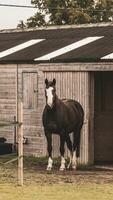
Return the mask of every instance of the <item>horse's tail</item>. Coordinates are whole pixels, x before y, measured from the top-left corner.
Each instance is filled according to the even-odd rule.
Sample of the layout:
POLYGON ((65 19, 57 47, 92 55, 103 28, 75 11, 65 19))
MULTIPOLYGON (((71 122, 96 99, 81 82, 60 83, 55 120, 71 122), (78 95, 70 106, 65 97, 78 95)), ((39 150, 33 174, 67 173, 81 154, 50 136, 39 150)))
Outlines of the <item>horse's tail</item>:
POLYGON ((81 127, 83 125, 84 121, 84 111, 82 106, 80 104, 81 110, 81 120, 82 118, 81 122, 82 120, 82 124, 81 127))
POLYGON ((79 102, 75 101, 75 105, 78 113, 79 114, 80 122, 80 127, 81 129, 84 122, 84 110, 82 106, 79 102))

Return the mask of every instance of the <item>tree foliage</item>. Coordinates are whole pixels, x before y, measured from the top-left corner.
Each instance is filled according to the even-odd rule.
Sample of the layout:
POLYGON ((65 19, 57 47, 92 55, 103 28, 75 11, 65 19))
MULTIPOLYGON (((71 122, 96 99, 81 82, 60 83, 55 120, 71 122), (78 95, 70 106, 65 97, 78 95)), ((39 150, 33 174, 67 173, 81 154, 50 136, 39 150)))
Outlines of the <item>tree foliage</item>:
POLYGON ((37 27, 45 25, 44 15, 38 12, 34 15, 34 16, 29 18, 28 20, 27 18, 27 26, 28 28, 32 27, 36 27, 39 26, 37 27))
POLYGON ((34 27, 48 25, 53 25, 72 24, 79 24, 88 23, 107 22, 112 21, 113 9, 113 0, 66 0, 31 0, 32 5, 33 5, 37 8, 38 12, 33 16, 28 19, 26 23, 23 25, 29 28, 30 27, 34 27), (47 15, 49 20, 47 22, 47 15))
POLYGON ((92 14, 92 22, 106 22, 113 21, 113 17, 112 19, 113 13, 113 0, 98 0, 98 2, 95 6, 95 8, 92 14))

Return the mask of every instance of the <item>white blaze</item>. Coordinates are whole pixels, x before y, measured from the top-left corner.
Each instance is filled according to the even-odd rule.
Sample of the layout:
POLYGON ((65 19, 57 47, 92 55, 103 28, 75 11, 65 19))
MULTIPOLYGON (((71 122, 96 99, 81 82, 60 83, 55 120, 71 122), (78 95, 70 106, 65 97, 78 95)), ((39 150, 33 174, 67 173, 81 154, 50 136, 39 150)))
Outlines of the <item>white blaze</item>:
POLYGON ((53 94, 52 93, 53 87, 48 87, 50 88, 46 89, 47 100, 47 104, 51 107, 53 102, 53 94))

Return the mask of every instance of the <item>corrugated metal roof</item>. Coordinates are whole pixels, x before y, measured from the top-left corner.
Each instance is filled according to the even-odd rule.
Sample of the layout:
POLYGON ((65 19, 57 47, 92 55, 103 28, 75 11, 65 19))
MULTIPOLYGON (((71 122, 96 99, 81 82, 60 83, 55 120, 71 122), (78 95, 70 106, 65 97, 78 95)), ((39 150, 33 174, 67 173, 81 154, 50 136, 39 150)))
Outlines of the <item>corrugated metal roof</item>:
POLYGON ((75 28, 77 27, 72 28, 72 27, 56 29, 43 29, 27 31, 0 32, 0 62, 8 62, 17 63, 21 62, 24 63, 35 62, 33 63, 40 62, 65 62, 97 61, 113 61, 113 26, 97 26, 93 27, 83 27, 75 28))

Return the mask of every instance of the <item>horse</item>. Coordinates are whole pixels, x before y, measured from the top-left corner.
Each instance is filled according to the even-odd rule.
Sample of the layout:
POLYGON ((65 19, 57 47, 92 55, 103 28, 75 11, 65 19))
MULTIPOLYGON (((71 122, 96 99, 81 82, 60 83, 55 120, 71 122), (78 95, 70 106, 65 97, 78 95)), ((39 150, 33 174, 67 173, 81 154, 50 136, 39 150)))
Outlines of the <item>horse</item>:
POLYGON ((58 134, 60 138, 60 147, 61 163, 60 170, 62 171, 66 169, 65 166, 65 160, 64 156, 65 150, 64 146, 66 142, 68 148, 70 152, 70 161, 67 167, 69 169, 71 165, 73 169, 76 169, 77 161, 78 156, 79 158, 80 152, 80 137, 84 119, 84 111, 80 103, 72 99, 59 99, 56 93, 56 79, 51 80, 53 81, 48 81, 48 79, 45 79, 45 93, 46 103, 45 107, 43 111, 42 119, 44 130, 44 131, 47 141, 48 161, 47 170, 51 170, 53 165, 52 152, 52 134, 58 134), (73 142, 72 142, 70 137, 70 133, 73 133, 73 142))

